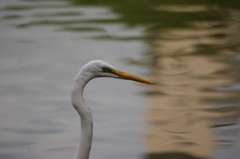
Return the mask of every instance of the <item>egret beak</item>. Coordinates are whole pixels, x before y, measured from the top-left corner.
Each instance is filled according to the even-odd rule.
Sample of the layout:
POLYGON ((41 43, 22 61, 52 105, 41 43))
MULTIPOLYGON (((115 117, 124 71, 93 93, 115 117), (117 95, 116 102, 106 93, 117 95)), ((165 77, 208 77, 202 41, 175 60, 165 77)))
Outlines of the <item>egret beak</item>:
POLYGON ((119 78, 127 80, 137 81, 138 82, 150 84, 156 84, 150 81, 137 76, 133 75, 117 69, 112 69, 113 72, 119 76, 119 78))

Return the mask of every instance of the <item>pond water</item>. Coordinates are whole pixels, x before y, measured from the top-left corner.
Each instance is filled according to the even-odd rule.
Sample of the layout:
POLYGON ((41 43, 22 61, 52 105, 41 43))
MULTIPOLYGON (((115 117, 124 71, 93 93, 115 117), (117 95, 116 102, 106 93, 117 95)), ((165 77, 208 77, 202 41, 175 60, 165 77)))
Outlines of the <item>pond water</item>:
POLYGON ((93 112, 94 124, 94 136, 90 159, 120 159, 124 158, 133 159, 201 159, 205 158, 222 159, 238 159, 240 155, 239 117, 240 113, 240 30, 240 2, 231 3, 223 1, 216 3, 205 1, 142 1, 110 1, 42 0, 9 0, 0 2, 0 88, 0 159, 35 159, 56 158, 61 159, 73 157, 80 138, 79 116, 71 105, 70 94, 74 77, 81 67, 90 60, 101 59, 124 71, 141 76, 154 81, 157 85, 151 86, 128 81, 109 79, 97 79, 90 82, 87 86, 84 93, 86 102, 93 112))

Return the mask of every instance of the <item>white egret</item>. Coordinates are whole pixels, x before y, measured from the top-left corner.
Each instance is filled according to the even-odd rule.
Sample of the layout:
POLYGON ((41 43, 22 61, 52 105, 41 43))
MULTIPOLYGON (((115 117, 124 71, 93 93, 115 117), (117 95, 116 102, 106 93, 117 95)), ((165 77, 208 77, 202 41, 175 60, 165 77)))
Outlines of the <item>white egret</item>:
POLYGON ((103 61, 99 60, 93 60, 95 61, 91 61, 82 67, 76 76, 74 80, 73 88, 71 96, 72 104, 80 116, 81 122, 81 139, 76 153, 74 157, 74 159, 88 159, 91 147, 92 142, 93 128, 93 122, 92 115, 90 110, 86 105, 83 98, 83 91, 85 86, 91 79, 99 77, 108 77, 135 81, 150 84, 155 84, 152 82, 144 79, 125 72, 119 70, 115 68, 109 64, 103 61))

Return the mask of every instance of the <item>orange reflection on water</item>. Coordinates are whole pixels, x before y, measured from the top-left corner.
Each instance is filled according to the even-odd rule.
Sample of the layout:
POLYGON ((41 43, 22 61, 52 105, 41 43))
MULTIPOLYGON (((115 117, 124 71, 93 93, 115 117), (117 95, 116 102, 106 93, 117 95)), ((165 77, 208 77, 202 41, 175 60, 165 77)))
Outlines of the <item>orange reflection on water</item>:
POLYGON ((199 45, 223 45, 227 40, 223 38, 215 39, 210 35, 214 34, 225 34, 225 29, 205 29, 199 30, 186 29, 182 30, 175 30, 161 35, 162 38, 152 42, 154 47, 153 50, 160 57, 155 60, 156 64, 154 69, 155 73, 151 79, 158 84, 154 87, 150 87, 147 93, 150 107, 148 112, 146 118, 150 126, 145 135, 144 140, 148 147, 148 154, 155 154, 177 153, 188 154, 200 158, 210 158, 219 145, 216 139, 216 132, 214 129, 218 124, 214 121, 220 119, 220 123, 228 124, 228 119, 239 117, 240 112, 237 107, 220 107, 219 105, 225 102, 238 99, 238 93, 232 92, 216 91, 215 88, 233 83, 235 79, 227 74, 233 67, 229 64, 223 62, 227 51, 223 49, 219 51, 217 56, 213 55, 208 56, 204 55, 187 55, 196 51, 199 49, 199 45), (171 55, 181 55, 183 56, 168 56, 171 55))

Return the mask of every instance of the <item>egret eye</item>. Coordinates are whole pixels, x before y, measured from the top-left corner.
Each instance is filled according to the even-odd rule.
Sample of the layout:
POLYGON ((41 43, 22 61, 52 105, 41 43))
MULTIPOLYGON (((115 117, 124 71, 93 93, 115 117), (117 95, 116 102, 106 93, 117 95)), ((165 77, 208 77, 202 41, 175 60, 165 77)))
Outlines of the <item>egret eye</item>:
POLYGON ((107 67, 102 67, 103 72, 111 72, 111 70, 107 67))

